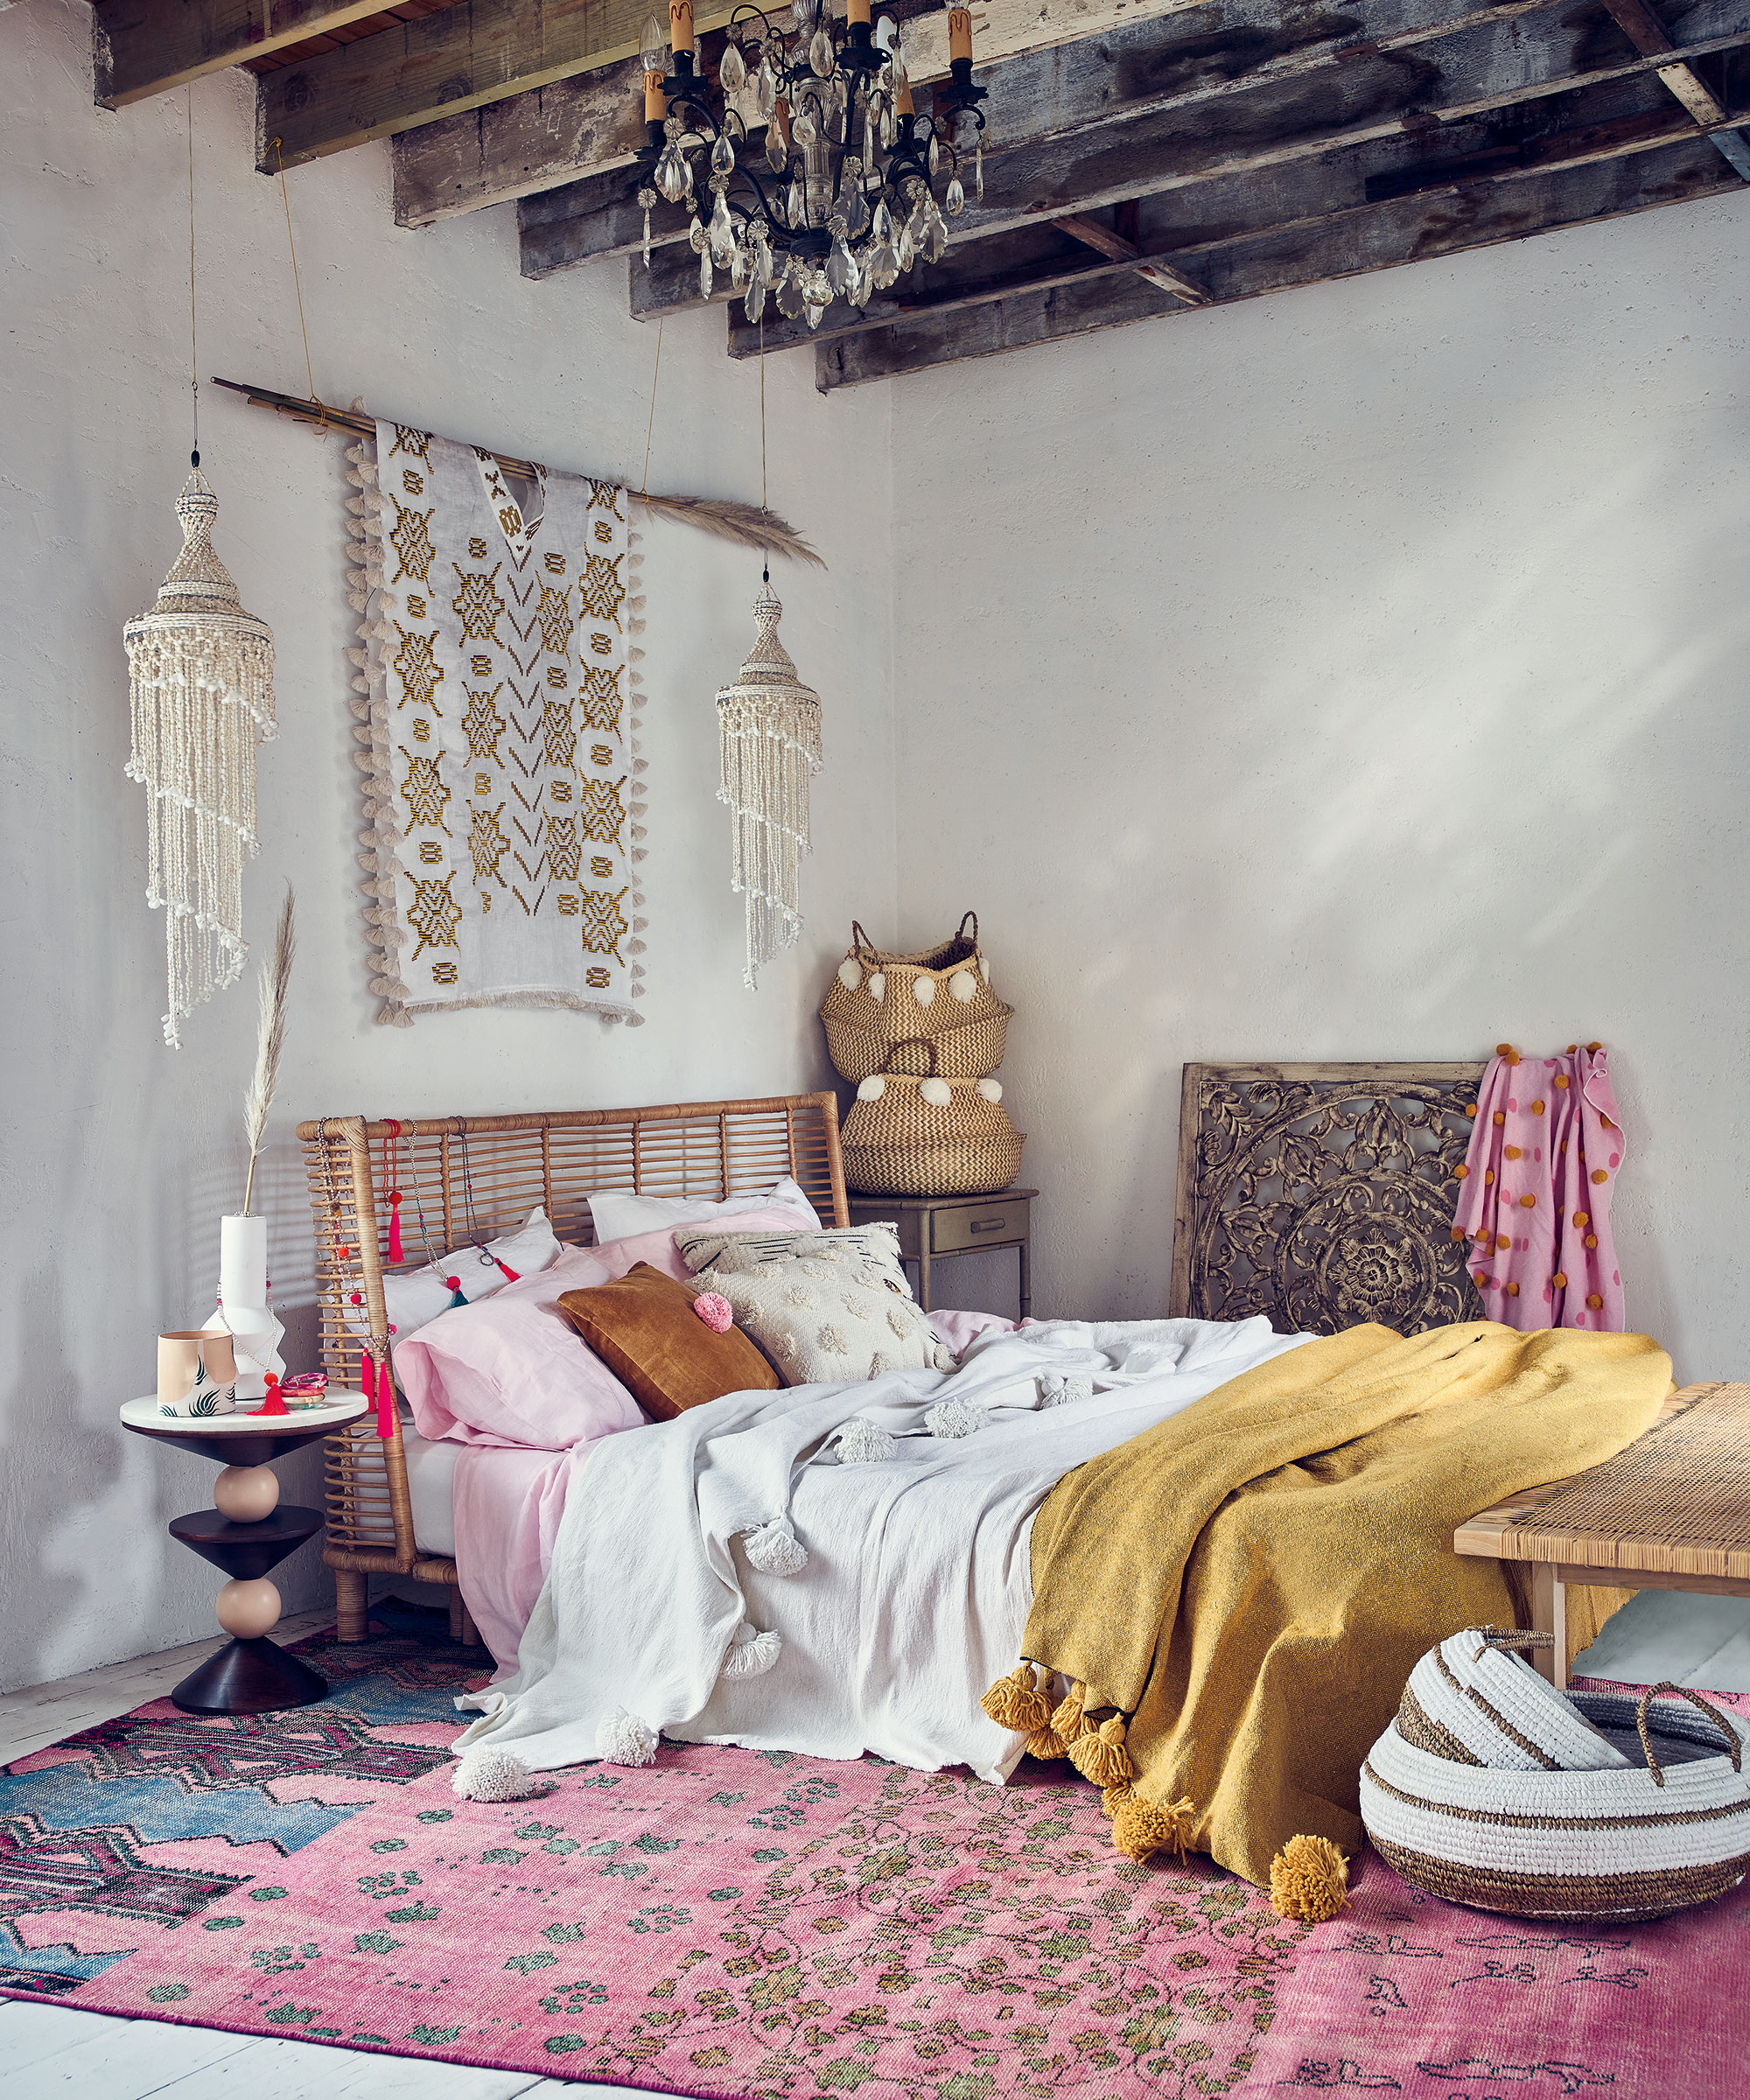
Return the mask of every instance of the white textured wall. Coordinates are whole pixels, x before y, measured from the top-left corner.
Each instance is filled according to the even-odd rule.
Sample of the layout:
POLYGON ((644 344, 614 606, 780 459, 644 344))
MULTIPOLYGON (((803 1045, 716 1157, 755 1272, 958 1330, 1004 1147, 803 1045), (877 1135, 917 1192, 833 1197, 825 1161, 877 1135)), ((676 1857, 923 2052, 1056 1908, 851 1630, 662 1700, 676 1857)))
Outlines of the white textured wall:
POLYGON ((927 374, 898 382, 892 481, 906 500, 895 552, 900 921, 908 944, 942 935, 969 902, 981 908, 999 987, 1018 1007, 1005 1076, 1038 1207, 1037 1310, 1127 1316, 1166 1309, 1180 1064, 1188 1060, 1467 1059, 1508 1038, 1531 1051, 1606 1040, 1632 1148, 1614 1212, 1631 1316, 1673 1349, 1680 1377, 1750 1376, 1750 1307, 1742 1283, 1750 948, 1745 915, 1750 626, 1750 197, 1735 197, 927 374))
MULTIPOLYGON (((155 1332, 210 1312, 220 1214, 241 1196, 240 1098, 252 1054, 253 990, 227 992, 188 1023, 180 1054, 163 1047, 163 920, 144 906, 145 798, 122 778, 130 737, 122 623, 150 601, 180 542, 172 508, 189 452, 185 100, 178 94, 112 115, 92 108, 88 9, 76 0, 38 0, 0 22, 0 576, 5 802, 4 1145, 0 1159, 0 1685, 30 1683, 206 1631, 218 1575, 164 1536, 165 1519, 207 1501, 213 1469, 119 1432, 116 1403, 151 1386, 155 1332)), ((216 542, 248 606, 275 627, 281 735, 261 756, 261 856, 246 881, 247 931, 265 942, 285 877, 299 892, 298 992, 267 1178, 282 1308, 307 1298, 311 1227, 290 1130, 302 1116, 590 1105, 785 1090, 825 1077, 813 993, 852 914, 891 919, 893 900, 886 392, 823 402, 802 360, 768 368, 772 503, 803 524, 831 564, 828 577, 776 564, 787 643, 825 702, 828 766, 817 790, 807 946, 751 995, 740 986, 740 901, 729 893, 727 814, 717 804, 714 694, 751 642, 758 560, 676 526, 647 526, 649 993, 637 1032, 564 1014, 445 1016, 401 1032, 373 1026, 355 911, 354 788, 345 698, 341 447, 209 389, 202 398, 202 460, 222 503, 216 542)), ((385 150, 374 146, 292 172, 290 189, 318 385, 322 394, 552 463, 640 480, 655 336, 627 318, 617 269, 524 284, 508 210, 415 235, 393 228, 385 150)), ((221 74, 194 89, 202 371, 303 392, 305 380, 277 186, 252 174, 253 103, 242 75, 221 74)), ((758 370, 724 359, 720 311, 666 328, 651 486, 758 498, 758 370)), ((289 1606, 314 1601, 324 1578, 306 1548, 284 1583, 289 1606)), ((310 1454, 284 1466, 289 1490, 315 1494, 310 1454)))

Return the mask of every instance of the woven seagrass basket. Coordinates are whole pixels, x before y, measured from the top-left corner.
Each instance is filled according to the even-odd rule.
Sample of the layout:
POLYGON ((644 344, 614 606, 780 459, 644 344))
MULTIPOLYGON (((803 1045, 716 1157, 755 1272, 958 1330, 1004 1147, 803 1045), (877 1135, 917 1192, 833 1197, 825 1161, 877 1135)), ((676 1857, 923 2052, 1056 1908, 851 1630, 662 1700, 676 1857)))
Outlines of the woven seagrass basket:
POLYGON ((884 1060, 891 1069, 865 1078, 843 1124, 841 1138, 847 1186, 867 1194, 931 1195, 990 1194, 1010 1185, 1019 1172, 1023 1140, 1001 1105, 1001 1087, 992 1079, 949 1080, 931 1070, 920 1077, 890 1068, 909 1051, 920 1048, 934 1066, 935 1046, 914 1040, 893 1046, 884 1060))
POLYGON ((1742 1768, 1750 1729, 1691 1691, 1663 1684, 1644 1693, 1579 1691, 1564 1697, 1508 1648, 1548 1644, 1548 1636, 1468 1628, 1432 1649, 1413 1671, 1396 1718, 1371 1749, 1360 1777, 1361 1813, 1371 1843, 1398 1874, 1415 1887, 1471 1907, 1554 1922, 1630 1922, 1664 1915, 1723 1895, 1750 1872, 1750 1779, 1742 1768), (1648 1715, 1652 1700, 1669 1693, 1700 1710, 1648 1715))
POLYGON ((888 1053, 900 1042, 926 1039, 939 1046, 934 1072, 949 1080, 985 1077, 1000 1067, 1005 1050, 1006 1025, 1013 1011, 990 990, 989 968, 978 947, 976 915, 968 912, 955 936, 932 948, 906 955, 877 950, 855 920, 851 947, 827 989, 819 1010, 830 1057, 840 1075, 855 1082, 897 1068, 887 1064, 888 1053))

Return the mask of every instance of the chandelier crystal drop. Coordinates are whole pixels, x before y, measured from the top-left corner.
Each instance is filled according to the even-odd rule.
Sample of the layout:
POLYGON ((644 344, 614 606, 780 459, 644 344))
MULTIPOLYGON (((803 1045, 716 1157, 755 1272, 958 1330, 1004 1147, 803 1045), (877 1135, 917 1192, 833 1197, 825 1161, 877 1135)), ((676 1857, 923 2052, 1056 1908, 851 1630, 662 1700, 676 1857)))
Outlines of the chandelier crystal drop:
POLYGON ((770 288, 784 317, 817 327, 835 298, 862 307, 920 262, 939 263, 949 244, 946 220, 965 211, 964 158, 973 157, 973 186, 981 201, 985 90, 972 80, 970 10, 958 4, 948 9, 949 78, 933 86, 928 113, 916 111, 892 16, 872 31, 871 0, 847 0, 842 19, 828 0, 792 0, 780 16, 738 4, 729 24, 715 81, 706 73, 695 33, 691 0, 669 0, 668 38, 653 18, 641 38, 648 145, 637 160, 633 184, 644 219, 646 269, 653 246, 686 238, 699 257, 700 296, 710 298, 718 272, 726 273, 751 321, 760 318, 770 288), (708 221, 702 220, 700 200, 710 195, 708 221))

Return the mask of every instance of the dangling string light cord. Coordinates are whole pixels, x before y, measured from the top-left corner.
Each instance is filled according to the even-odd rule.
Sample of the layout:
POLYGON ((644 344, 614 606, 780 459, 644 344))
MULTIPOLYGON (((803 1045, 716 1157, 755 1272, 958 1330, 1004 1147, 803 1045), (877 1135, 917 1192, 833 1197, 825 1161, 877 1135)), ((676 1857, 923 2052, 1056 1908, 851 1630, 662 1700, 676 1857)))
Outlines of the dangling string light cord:
POLYGON ((659 318, 655 358, 648 422, 647 430, 647 446, 640 493, 640 496, 648 495, 648 474, 654 427, 662 340, 662 319, 659 318))
POLYGON ((301 296, 301 282, 296 254, 284 164, 282 140, 276 136, 272 142, 276 158, 294 284, 294 290, 306 360, 306 372, 310 402, 319 409, 323 407, 315 389, 307 329, 301 296))
POLYGON ((189 265, 191 312, 191 382, 192 402, 192 443, 190 466, 198 471, 200 459, 199 438, 199 383, 196 303, 192 98, 191 83, 187 91, 189 222, 190 220, 189 265))
MULTIPOLYGON (((761 522, 768 516, 766 475, 766 436, 763 309, 759 320, 760 338, 759 366, 760 369, 761 465, 761 522)), ((769 543, 762 543, 762 581, 769 584, 769 543)))

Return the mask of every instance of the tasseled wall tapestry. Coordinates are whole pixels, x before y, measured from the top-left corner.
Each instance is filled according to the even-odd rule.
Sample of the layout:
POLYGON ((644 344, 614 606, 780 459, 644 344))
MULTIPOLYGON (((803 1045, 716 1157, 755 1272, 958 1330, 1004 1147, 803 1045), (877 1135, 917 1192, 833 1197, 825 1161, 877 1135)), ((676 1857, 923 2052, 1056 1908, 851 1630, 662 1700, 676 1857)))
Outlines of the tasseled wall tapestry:
POLYGON ((241 928, 243 863, 256 852, 256 746, 276 736, 272 635, 265 622, 242 610, 239 592, 210 543, 218 500, 196 466, 176 504, 186 542, 150 609, 123 627, 131 680, 132 751, 125 774, 150 791, 148 904, 165 911, 169 994, 164 1029, 166 1044, 180 1048, 180 1023, 214 992, 237 981, 248 952, 241 928))
POLYGON ((635 1025, 642 991, 644 791, 638 715, 641 598, 631 595, 639 557, 621 486, 536 469, 536 516, 527 517, 492 454, 381 420, 375 439, 352 447, 349 600, 362 616, 353 682, 365 824, 360 838, 376 1019, 403 1027, 418 1013, 478 1006, 566 1007, 635 1025))

